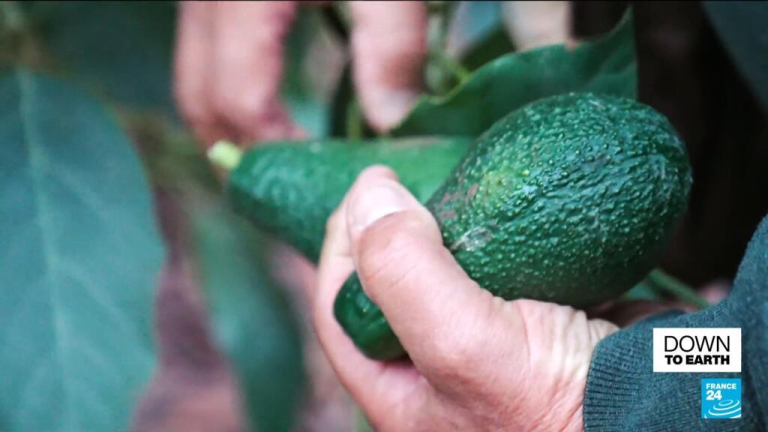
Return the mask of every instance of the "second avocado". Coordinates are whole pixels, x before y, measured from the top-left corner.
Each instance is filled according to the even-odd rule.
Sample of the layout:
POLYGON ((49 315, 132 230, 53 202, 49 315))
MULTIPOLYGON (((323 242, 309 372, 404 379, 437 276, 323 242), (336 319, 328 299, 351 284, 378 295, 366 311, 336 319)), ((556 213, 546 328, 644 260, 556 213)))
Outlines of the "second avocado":
MULTIPOLYGON (((446 246, 469 276, 485 289, 504 299, 530 298, 583 308, 615 298, 641 280, 656 264, 668 234, 685 211, 691 182, 691 171, 683 143, 665 117, 649 107, 632 100, 591 94, 568 94, 541 99, 507 115, 480 137, 426 205, 437 219, 446 246)), ((355 273, 337 296, 333 312, 345 331, 368 357, 384 360, 398 358, 405 353, 381 311, 365 294, 355 273)))

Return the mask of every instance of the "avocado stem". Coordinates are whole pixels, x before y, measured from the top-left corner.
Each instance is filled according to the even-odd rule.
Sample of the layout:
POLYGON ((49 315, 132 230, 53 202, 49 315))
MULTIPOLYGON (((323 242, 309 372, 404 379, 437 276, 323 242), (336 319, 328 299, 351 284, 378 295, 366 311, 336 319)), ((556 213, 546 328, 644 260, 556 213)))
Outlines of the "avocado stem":
POLYGON ((649 274, 648 278, 652 283, 663 291, 684 302, 702 309, 708 308, 711 304, 702 297, 692 288, 675 278, 667 274, 663 271, 659 269, 655 269, 649 274))
POLYGON ((237 167, 242 159, 243 153, 236 145, 231 142, 224 140, 216 142, 208 151, 207 154, 208 159, 216 166, 220 167, 228 171, 230 171, 237 167))

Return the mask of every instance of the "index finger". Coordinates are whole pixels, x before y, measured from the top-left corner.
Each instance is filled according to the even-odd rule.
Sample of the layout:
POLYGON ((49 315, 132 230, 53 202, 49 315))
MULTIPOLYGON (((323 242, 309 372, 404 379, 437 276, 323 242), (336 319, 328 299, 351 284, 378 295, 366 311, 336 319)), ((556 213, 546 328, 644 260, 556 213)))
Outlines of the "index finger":
POLYGON ((387 2, 379 1, 349 2, 354 22, 352 34, 352 46, 355 82, 366 116, 373 127, 380 131, 387 130, 399 122, 417 99, 422 82, 422 72, 427 52, 427 12, 425 2, 417 1, 387 2))

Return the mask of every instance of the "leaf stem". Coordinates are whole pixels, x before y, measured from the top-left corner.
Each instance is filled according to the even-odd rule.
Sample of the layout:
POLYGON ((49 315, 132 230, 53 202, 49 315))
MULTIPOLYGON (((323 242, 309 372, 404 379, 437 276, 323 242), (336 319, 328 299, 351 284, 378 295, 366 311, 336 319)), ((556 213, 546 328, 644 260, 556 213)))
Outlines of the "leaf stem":
POLYGON ((445 53, 440 53, 442 54, 437 55, 437 59, 444 68, 445 70, 449 72, 456 78, 459 83, 463 83, 472 73, 460 62, 452 58, 445 53))
POLYGON ((353 98, 347 108, 346 119, 346 128, 347 138, 353 140, 362 139, 364 135, 363 126, 363 115, 357 98, 353 98))
POLYGON ((435 94, 444 94, 450 89, 450 76, 455 76, 460 82, 469 75, 457 61, 450 59, 446 52, 447 41, 451 19, 456 6, 452 2, 440 1, 431 1, 427 2, 429 12, 428 25, 428 48, 429 54, 425 72, 425 80, 428 88, 435 94))
POLYGON ((242 158, 243 152, 234 144, 225 140, 216 142, 208 151, 207 154, 208 159, 216 166, 223 168, 227 171, 231 171, 238 166, 242 158))
POLYGON ((659 269, 654 269, 648 276, 648 280, 654 285, 662 291, 672 296, 700 309, 704 309, 712 305, 702 297, 693 289, 679 280, 671 276, 659 269))

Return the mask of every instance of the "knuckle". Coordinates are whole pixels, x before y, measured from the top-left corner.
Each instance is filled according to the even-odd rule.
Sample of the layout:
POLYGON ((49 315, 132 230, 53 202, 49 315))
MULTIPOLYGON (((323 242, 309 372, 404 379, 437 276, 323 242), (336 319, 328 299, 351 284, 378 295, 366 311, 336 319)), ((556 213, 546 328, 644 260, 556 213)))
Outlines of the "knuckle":
POLYGON ((221 89, 215 93, 211 99, 211 104, 213 109, 218 116, 231 119, 247 118, 254 114, 255 110, 254 105, 250 100, 241 93, 229 90, 221 89))
POLYGON ((431 349, 436 360, 436 368, 439 373, 450 376, 463 375, 464 371, 471 369, 476 362, 480 352, 480 344, 477 337, 473 337, 472 332, 465 332, 459 331, 453 326, 447 325, 442 327, 451 330, 443 331, 438 331, 433 339, 431 349))
POLYGON ((450 374, 454 371, 460 369, 462 361, 456 350, 457 347, 453 339, 453 335, 447 335, 443 332, 439 332, 433 337, 430 349, 435 360, 434 363, 436 371, 440 372, 442 374, 450 374))
POLYGON ((432 360, 430 366, 429 374, 442 382, 451 383, 455 386, 471 385, 469 378, 472 375, 468 372, 473 368, 472 363, 465 356, 463 351, 457 350, 456 345, 445 343, 436 343, 431 354, 432 360))
POLYGON ((433 331, 433 337, 429 338, 430 348, 435 360, 433 373, 456 382, 474 385, 476 380, 480 379, 481 371, 487 367, 489 349, 496 351, 505 344, 498 336, 505 331, 493 317, 493 309, 479 308, 474 308, 470 311, 455 311, 450 315, 441 317, 439 325, 433 331))
POLYGON ((225 92, 218 92, 212 100, 213 110, 218 117, 240 128, 247 130, 258 130, 273 127, 288 122, 287 113, 282 109, 280 102, 276 99, 250 95, 243 93, 229 91, 225 92))
POLYGON ((187 90, 180 84, 174 92, 174 97, 180 112, 186 122, 193 127, 205 125, 212 123, 212 114, 206 104, 199 98, 194 98, 194 93, 187 90))
POLYGON ((206 136, 209 131, 213 130, 214 120, 210 112, 201 107, 191 107, 188 105, 179 105, 181 115, 187 125, 199 135, 206 136))
POLYGON ((431 359, 427 372, 433 382, 445 392, 480 392, 485 385, 483 376, 488 369, 488 354, 478 350, 482 348, 477 343, 467 339, 448 338, 441 342, 436 342, 430 355, 431 359))
POLYGON ((207 111, 202 103, 195 103, 195 98, 190 95, 191 92, 187 89, 185 85, 179 82, 174 91, 174 98, 183 116, 190 121, 194 120, 199 121, 204 118, 207 111))
POLYGON ((192 104, 180 102, 179 104, 182 115, 188 124, 193 126, 205 125, 211 122, 211 116, 209 112, 205 109, 200 106, 196 106, 192 104))
POLYGON ((358 256, 358 271, 362 277, 369 279, 377 279, 383 269, 395 262, 406 260, 415 261, 408 258, 418 254, 419 243, 409 228, 412 224, 412 216, 405 211, 387 215, 364 230, 359 237, 357 246, 358 256))
POLYGON ((249 105, 250 105, 241 95, 226 91, 219 91, 211 98, 211 104, 214 112, 220 117, 231 119, 244 117, 248 115, 252 109, 249 105))
MULTIPOLYGON (((193 108, 202 99, 201 94, 204 96, 204 87, 201 82, 201 78, 200 71, 193 70, 189 64, 191 62, 184 53, 178 53, 175 59, 174 64, 172 91, 175 102, 183 107, 193 108)), ((180 52, 183 49, 179 48, 180 52)))

